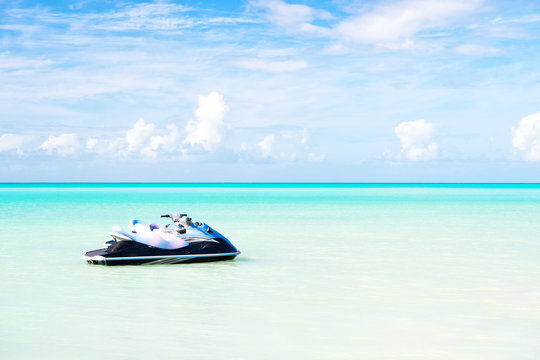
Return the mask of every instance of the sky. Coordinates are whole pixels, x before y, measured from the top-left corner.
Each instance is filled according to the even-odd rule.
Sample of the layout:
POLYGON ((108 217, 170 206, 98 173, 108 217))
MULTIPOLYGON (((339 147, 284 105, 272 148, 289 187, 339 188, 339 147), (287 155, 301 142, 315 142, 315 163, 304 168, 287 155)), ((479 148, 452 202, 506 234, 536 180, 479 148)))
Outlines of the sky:
POLYGON ((156 2, 0 0, 0 182, 104 181, 207 182, 540 182, 540 1, 468 0, 300 1, 264 0, 156 2))

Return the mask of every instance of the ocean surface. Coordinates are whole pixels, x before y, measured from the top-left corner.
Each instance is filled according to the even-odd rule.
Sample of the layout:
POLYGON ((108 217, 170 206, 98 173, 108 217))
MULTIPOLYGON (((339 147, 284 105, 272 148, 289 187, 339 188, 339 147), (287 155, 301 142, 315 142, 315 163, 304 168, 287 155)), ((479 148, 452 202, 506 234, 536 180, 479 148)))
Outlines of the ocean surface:
POLYGON ((522 184, 429 185, 415 184, 0 184, 0 359, 367 359, 540 360, 540 185, 522 184), (82 259, 83 252, 100 248, 113 224, 125 228, 130 219, 137 218, 147 222, 160 222, 159 214, 185 211, 196 221, 205 221, 229 238, 243 253, 233 261, 199 264, 111 267, 88 265, 82 259))

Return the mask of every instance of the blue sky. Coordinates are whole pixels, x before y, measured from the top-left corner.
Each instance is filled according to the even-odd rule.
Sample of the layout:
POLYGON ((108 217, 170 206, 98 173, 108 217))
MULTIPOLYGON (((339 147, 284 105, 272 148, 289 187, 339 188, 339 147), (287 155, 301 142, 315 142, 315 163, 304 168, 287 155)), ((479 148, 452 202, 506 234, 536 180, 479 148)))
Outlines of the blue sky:
POLYGON ((456 0, 445 2, 424 0, 376 1, 200 1, 196 2, 30 1, 0 1, 0 181, 301 181, 390 182, 413 181, 540 181, 540 3, 533 1, 456 0))

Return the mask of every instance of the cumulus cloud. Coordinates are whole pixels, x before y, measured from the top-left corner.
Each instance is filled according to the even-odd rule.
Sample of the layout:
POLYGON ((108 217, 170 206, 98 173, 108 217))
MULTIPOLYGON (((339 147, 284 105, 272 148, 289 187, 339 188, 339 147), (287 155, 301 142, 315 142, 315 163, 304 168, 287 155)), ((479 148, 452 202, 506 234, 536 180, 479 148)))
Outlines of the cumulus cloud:
POLYGON ((75 154, 80 146, 77 135, 73 133, 66 133, 58 136, 50 136, 41 144, 41 149, 46 150, 50 154, 56 154, 62 156, 70 156, 75 154))
POLYGON ((162 131, 164 135, 156 134, 156 124, 147 122, 142 118, 133 124, 131 128, 126 131, 125 136, 111 139, 103 139, 89 138, 86 142, 86 152, 94 152, 103 155, 111 155, 116 157, 125 158, 131 155, 141 155, 148 159, 155 159, 162 154, 176 152, 180 152, 179 130, 175 124, 169 124, 162 131))
POLYGON ((242 151, 247 152, 254 152, 259 154, 263 158, 269 160, 281 160, 292 161, 296 160, 298 156, 305 157, 308 161, 315 162, 322 161, 325 156, 321 154, 317 155, 312 153, 305 155, 308 149, 307 142, 307 129, 295 131, 281 131, 265 135, 263 139, 256 143, 256 151, 254 151, 244 144, 242 151))
POLYGON ((215 91, 211 91, 206 97, 199 95, 199 106, 194 112, 196 119, 192 120, 187 123, 186 129, 187 135, 183 143, 195 148, 199 147, 207 151, 214 151, 221 141, 222 136, 223 118, 228 109, 221 95, 215 91))
POLYGON ((0 152, 10 151, 15 150, 17 155, 21 156, 24 150, 27 146, 29 142, 33 139, 33 136, 18 134, 2 134, 0 137, 0 152))
POLYGON ((403 122, 397 125, 394 131, 396 135, 399 139, 402 147, 401 154, 405 159, 413 161, 428 160, 435 159, 438 155, 438 147, 436 143, 433 139, 434 128, 432 124, 426 122, 423 119, 409 122, 403 122))
MULTIPOLYGON (((191 150, 196 149, 207 151, 214 151, 221 142, 224 115, 228 109, 223 100, 222 96, 213 90, 205 97, 200 95, 198 108, 194 111, 195 119, 186 123, 186 138, 182 141, 180 132, 176 124, 168 124, 165 129, 158 126, 141 118, 134 123, 132 127, 125 132, 125 136, 105 139, 89 138, 86 141, 85 151, 107 156, 126 158, 132 156, 141 156, 150 160, 155 159, 162 155, 184 155, 191 150)), ((50 144, 45 145, 52 153, 52 145, 59 140, 49 139, 50 144)), ((67 151, 67 147, 61 152, 67 151)))
POLYGON ((272 23, 288 32, 316 36, 326 36, 330 34, 330 29, 314 25, 310 22, 319 19, 327 20, 331 18, 331 14, 325 11, 312 8, 306 5, 294 4, 289 4, 279 0, 261 1, 263 0, 251 0, 248 5, 248 9, 260 13, 266 19, 272 23))
POLYGON ((524 160, 533 162, 540 161, 540 112, 526 116, 520 120, 518 127, 512 127, 512 145, 520 154, 524 160))
POLYGON ((151 135, 154 130, 154 123, 146 123, 144 119, 141 118, 135 123, 131 129, 127 131, 125 138, 125 143, 126 141, 128 151, 138 151, 147 145, 149 139, 151 135))
POLYGON ((149 142, 147 146, 141 150, 141 153, 150 158, 157 158, 160 153, 165 153, 172 152, 179 149, 178 138, 179 140, 179 133, 177 127, 173 124, 169 124, 167 127, 168 135, 159 135, 151 136, 149 142))
POLYGON ((343 21, 335 27, 336 36, 350 42, 368 44, 384 44, 395 47, 396 42, 410 43, 410 38, 424 31, 443 28, 459 20, 464 16, 477 10, 481 1, 477 0, 456 0, 447 2, 426 0, 403 0, 397 2, 383 3, 374 7, 371 11, 351 17, 343 21))
POLYGON ((289 72, 298 70, 306 68, 308 66, 307 62, 299 60, 273 61, 258 59, 248 59, 244 60, 240 60, 233 63, 238 67, 251 70, 257 70, 267 72, 276 73, 289 72))
POLYGON ((274 144, 275 142, 275 135, 273 134, 269 134, 261 141, 257 143, 258 148, 259 147, 262 152, 263 156, 266 157, 272 156, 274 144))

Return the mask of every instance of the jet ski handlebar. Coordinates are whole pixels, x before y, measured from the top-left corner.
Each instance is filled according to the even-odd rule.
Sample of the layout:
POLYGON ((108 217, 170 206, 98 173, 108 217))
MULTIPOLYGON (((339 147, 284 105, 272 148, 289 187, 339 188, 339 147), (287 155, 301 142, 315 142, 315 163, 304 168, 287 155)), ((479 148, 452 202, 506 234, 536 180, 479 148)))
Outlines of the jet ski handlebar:
POLYGON ((176 222, 179 221, 181 218, 186 217, 187 217, 187 214, 168 214, 164 215, 161 215, 162 218, 169 218, 174 219, 172 220, 176 222))

